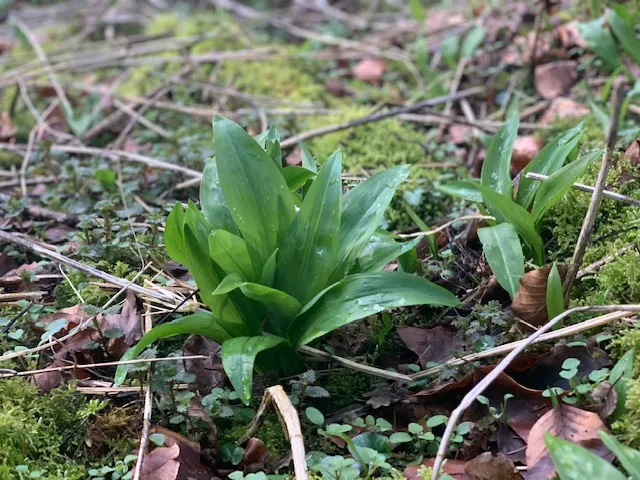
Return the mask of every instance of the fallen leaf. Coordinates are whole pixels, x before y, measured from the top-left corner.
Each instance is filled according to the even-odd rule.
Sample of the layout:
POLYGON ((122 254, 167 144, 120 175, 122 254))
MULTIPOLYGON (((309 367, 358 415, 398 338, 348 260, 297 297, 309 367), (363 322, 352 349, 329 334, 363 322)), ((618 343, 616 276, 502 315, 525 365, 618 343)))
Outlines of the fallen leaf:
POLYGON ((486 452, 479 455, 473 459, 467 462, 464 470, 470 480, 519 480, 521 477, 516 468, 513 462, 501 453, 494 455, 490 452, 486 452))
MULTIPOLYGON (((63 380, 62 373, 57 370, 39 373, 32 376, 32 380, 33 382, 41 393, 49 393, 53 389, 62 384, 63 380)), ((48 365, 44 368, 63 366, 62 362, 59 360, 53 360, 55 361, 48 365)))
POLYGON ((9 142, 13 140, 16 133, 17 133, 17 129, 14 125, 9 116, 8 112, 0 112, 0 142, 9 142))
POLYGON ((461 144, 466 142, 472 128, 471 126, 462 124, 452 124, 449 128, 449 141, 453 144, 461 144))
POLYGON ((534 479, 547 479, 553 476, 555 469, 544 441, 545 432, 554 436, 583 446, 599 456, 610 460, 614 457, 605 447, 598 434, 599 429, 608 432, 607 427, 596 413, 590 412, 568 405, 561 403, 556 407, 552 408, 536 422, 529 435, 526 456, 528 471, 527 480, 534 479))
POLYGON ((555 33, 561 46, 567 50, 575 47, 584 48, 587 46, 586 42, 580 33, 578 23, 576 20, 560 25, 555 29, 555 33))
POLYGON ((242 462, 244 468, 249 471, 265 471, 265 467, 269 456, 269 452, 262 441, 260 439, 252 437, 248 441, 244 448, 245 450, 242 462))
MULTIPOLYGON (((463 480, 465 477, 465 467, 467 462, 465 461, 453 459, 446 459, 444 464, 441 470, 442 472, 451 476, 455 479, 463 480)), ((423 461, 421 465, 411 465, 406 467, 403 473, 408 480, 423 480, 424 477, 419 474, 418 471, 421 466, 433 467, 435 460, 436 459, 432 458, 423 461)))
POLYGON ((636 166, 640 165, 640 140, 634 140, 629 146, 624 153, 624 157, 629 160, 632 165, 636 166))
POLYGON ((202 336, 197 335, 193 335, 188 338, 183 347, 183 353, 185 356, 198 355, 205 355, 210 358, 206 360, 184 360, 184 367, 186 371, 195 375, 197 384, 200 391, 204 394, 208 394, 213 388, 223 386, 226 378, 223 369, 220 356, 220 346, 211 340, 202 336))
POLYGON ((590 410, 595 411, 602 418, 608 418, 613 413, 616 408, 618 401, 617 393, 612 383, 608 381, 602 381, 591 393, 591 397, 594 402, 596 402, 596 409, 594 410, 590 408, 590 410))
POLYGON ((455 331, 442 326, 438 326, 431 328, 404 327, 396 329, 398 334, 409 350, 415 353, 418 357, 419 364, 424 367, 429 362, 441 363, 452 357, 453 352, 461 346, 461 340, 459 336, 455 331))
POLYGON ((529 136, 519 136, 515 138, 511 161, 511 166, 515 173, 518 172, 528 165, 544 146, 544 142, 541 138, 531 135, 529 136))
POLYGON ((176 480, 178 477, 178 472, 180 468, 180 463, 176 460, 180 453, 180 448, 176 443, 169 447, 159 447, 145 455, 140 476, 141 480, 176 480))
POLYGON ((69 226, 63 225, 53 225, 46 228, 43 232, 44 238, 50 243, 60 243, 67 240, 69 234, 77 232, 69 226))
POLYGON ((546 125, 550 124, 560 119, 564 119, 579 118, 587 115, 591 113, 591 109, 587 106, 579 103, 574 100, 567 98, 555 98, 551 104, 540 118, 539 123, 546 125))
POLYGON ((534 73, 534 80, 537 91, 544 99, 553 99, 564 94, 571 88, 578 78, 577 65, 576 61, 567 60, 548 63, 536 66, 534 73))
POLYGON ((498 451, 502 453, 513 462, 524 463, 525 459, 526 442, 508 426, 501 421, 496 436, 496 440, 498 448, 498 451))
POLYGON ((358 62, 352 69, 352 73, 355 78, 363 82, 376 83, 380 81, 386 70, 386 64, 382 59, 364 59, 358 62))
POLYGON ((128 291, 126 297, 125 301, 119 314, 111 314, 105 315, 101 323, 101 327, 103 331, 108 329, 117 328, 123 332, 125 341, 127 345, 131 346, 137 342, 142 336, 141 321, 141 316, 137 309, 136 298, 132 291, 128 291))
MULTIPOLYGON (((512 308, 514 315, 530 325, 537 326, 543 325, 548 319, 546 303, 547 280, 551 267, 542 267, 528 272, 520 278, 520 287, 512 303, 512 308)), ((567 265, 558 265, 560 276, 563 281, 566 275, 567 265)))

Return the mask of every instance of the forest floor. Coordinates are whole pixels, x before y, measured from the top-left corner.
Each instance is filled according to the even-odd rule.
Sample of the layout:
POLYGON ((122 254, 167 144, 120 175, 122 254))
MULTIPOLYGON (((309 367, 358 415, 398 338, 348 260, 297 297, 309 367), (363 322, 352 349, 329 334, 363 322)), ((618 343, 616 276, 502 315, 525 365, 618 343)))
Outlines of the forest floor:
POLYGON ((545 431, 579 444, 618 466, 597 433, 604 430, 629 447, 640 448, 640 332, 634 312, 640 311, 640 82, 639 1, 606 7, 603 2, 434 1, 203 1, 199 2, 72 0, 56 2, 0 1, 0 306, 0 479, 127 479, 292 478, 300 456, 277 407, 258 412, 261 400, 281 387, 298 414, 310 478, 431 478, 439 447, 447 455, 441 477, 480 479, 551 479, 556 468, 545 443, 545 431), (397 189, 381 224, 397 240, 422 237, 417 246, 383 268, 413 273, 445 288, 460 299, 460 307, 413 306, 377 313, 328 333, 279 374, 255 374, 252 402, 243 404, 226 377, 218 343, 197 335, 172 337, 145 350, 122 386, 113 382, 119 359, 153 326, 203 308, 189 269, 170 258, 165 249, 165 220, 176 202, 198 202, 204 164, 215 154, 211 124, 215 115, 227 116, 254 136, 276 126, 284 166, 300 166, 308 150, 320 165, 336 150, 341 150, 345 191, 386 168, 410 164, 409 178, 397 189), (498 206, 460 181, 482 178, 483 183, 504 174, 519 188, 516 200, 498 206), (539 187, 552 184, 526 176, 545 172, 567 188, 539 187), (497 222, 514 234, 489 238, 497 222), (564 320, 551 328, 549 319, 573 307, 564 320), (537 168, 554 154, 559 165, 537 168), (541 195, 520 202, 526 188, 541 195), (609 175, 598 180, 604 161, 609 175), (520 250, 520 258, 498 258, 520 250), (258 413, 259 429, 248 428, 258 413))

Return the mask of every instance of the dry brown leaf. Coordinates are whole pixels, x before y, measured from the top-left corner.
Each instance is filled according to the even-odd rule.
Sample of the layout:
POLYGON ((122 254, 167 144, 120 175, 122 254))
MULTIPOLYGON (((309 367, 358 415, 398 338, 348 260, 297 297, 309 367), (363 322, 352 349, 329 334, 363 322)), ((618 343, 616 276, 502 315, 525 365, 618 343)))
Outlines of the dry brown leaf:
POLYGON ((586 47, 586 43, 579 30, 578 23, 576 20, 560 25, 556 28, 555 33, 560 44, 566 49, 570 49, 575 47, 584 48, 586 47))
POLYGON ((454 144, 458 144, 465 143, 471 131, 471 127, 469 125, 459 124, 452 124, 449 128, 449 141, 454 144))
POLYGON ((554 436, 580 445, 591 450, 599 456, 612 460, 613 456, 604 446, 598 434, 598 430, 608 431, 607 427, 596 413, 590 412, 562 403, 550 410, 537 421, 529 435, 526 456, 528 471, 527 479, 546 479, 551 478, 555 470, 554 466, 544 442, 544 433, 549 433, 554 436))
POLYGON ((516 173, 520 171, 530 163, 533 158, 537 155, 544 145, 544 141, 540 138, 531 134, 530 136, 518 136, 515 140, 512 155, 511 164, 512 168, 516 173))
MULTIPOLYGON (((531 325, 536 326, 543 325, 548 319, 546 304, 547 278, 552 267, 545 267, 527 272, 520 280, 520 287, 512 303, 512 308, 514 315, 531 325)), ((559 265, 558 270, 563 281, 566 274, 566 265, 559 265)))
POLYGON ((455 331, 446 328, 442 326, 437 326, 432 328, 405 327, 396 329, 398 334, 409 350, 418 355, 418 361, 423 367, 429 362, 441 363, 452 357, 453 352, 461 346, 461 340, 455 331))
MULTIPOLYGON (((453 459, 446 459, 441 471, 453 477, 454 479, 461 480, 465 479, 465 467, 467 462, 465 461, 453 459)), ((423 461, 421 465, 411 465, 406 467, 403 474, 408 480, 421 480, 424 478, 417 472, 422 466, 433 467, 435 459, 431 458, 423 461)))
POLYGON ((534 75, 534 80, 537 91, 544 99, 553 99, 564 94, 571 88, 578 78, 577 65, 575 61, 568 60, 566 61, 560 61, 539 65, 535 68, 534 75))
POLYGON ((180 468, 180 463, 176 460, 180 453, 180 448, 177 443, 167 447, 159 447, 145 455, 140 478, 143 480, 176 480, 178 477, 178 472, 180 468))
POLYGON ((252 436, 244 447, 245 450, 242 462, 243 467, 249 471, 264 471, 269 455, 269 451, 260 439, 253 437, 252 436))
POLYGON ((184 360, 184 367, 186 371, 195 375, 199 390, 204 394, 208 394, 213 388, 223 386, 226 378, 223 369, 220 356, 220 346, 211 340, 199 335, 193 335, 188 338, 183 347, 183 353, 185 356, 198 355, 205 355, 210 358, 206 360, 184 360))
POLYGON ((17 130, 7 112, 0 112, 0 142, 9 142, 13 140, 17 130))
POLYGON ((612 383, 605 380, 598 385, 591 393, 591 397, 594 402, 596 402, 596 408, 594 411, 602 418, 606 418, 610 416, 616 408, 618 400, 617 393, 612 383))
POLYGON ((509 458, 513 462, 524 463, 525 459, 526 442, 508 426, 501 421, 496 436, 496 440, 499 451, 509 458))
POLYGON ((130 346, 137 342, 142 337, 141 320, 141 316, 137 309, 136 298, 132 291, 128 291, 122 308, 120 314, 113 314, 105 315, 101 323, 101 327, 103 331, 108 329, 117 328, 123 332, 125 342, 130 346))
POLYGON ((386 63, 380 59, 363 59, 354 66, 352 70, 352 74, 356 79, 364 82, 375 83, 379 82, 386 70, 386 63))
MULTIPOLYGON (((33 375, 31 379, 41 393, 47 393, 61 384, 63 381, 62 372, 55 370, 54 371, 44 372, 33 375)), ((63 366, 63 363, 59 360, 55 360, 44 368, 63 366)))
POLYGON ((208 468, 203 465, 200 458, 200 445, 175 432, 160 426, 155 426, 150 433, 158 433, 164 435, 165 439, 164 446, 155 448, 151 453, 146 455, 143 465, 143 473, 147 472, 147 476, 141 476, 141 479, 148 480, 209 480, 212 476, 208 468), (147 467, 148 459, 159 449, 158 458, 153 461, 151 467, 147 467))
POLYGON ((632 165, 636 166, 640 165, 640 140, 634 140, 629 146, 624 153, 624 157, 629 160, 632 165))
POLYGON ((521 478, 513 462, 501 453, 494 455, 490 452, 486 452, 479 455, 473 459, 467 462, 464 470, 470 480, 520 480, 521 478))
POLYGON ((559 119, 579 118, 587 115, 591 113, 591 109, 587 106, 579 103, 574 100, 567 98, 556 98, 547 109, 541 117, 539 121, 542 124, 547 125, 559 119))

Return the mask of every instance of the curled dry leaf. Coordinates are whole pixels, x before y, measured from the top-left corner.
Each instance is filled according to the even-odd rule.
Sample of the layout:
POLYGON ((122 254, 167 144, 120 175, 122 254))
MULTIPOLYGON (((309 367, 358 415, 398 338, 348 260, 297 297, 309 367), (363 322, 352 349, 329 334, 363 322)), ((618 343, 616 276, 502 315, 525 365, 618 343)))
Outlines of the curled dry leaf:
POLYGON ((360 61, 353 67, 352 72, 353 75, 356 79, 364 82, 375 83, 379 82, 386 70, 386 63, 380 59, 375 59, 364 59, 360 61))
POLYGON ((143 480, 176 480, 178 477, 178 472, 180 468, 180 463, 176 460, 180 453, 180 448, 176 443, 169 447, 160 447, 156 448, 151 452, 145 456, 140 478, 143 480))
POLYGON ((242 464, 247 471, 265 471, 267 462, 269 455, 269 451, 260 439, 253 437, 252 436, 244 447, 245 452, 242 460, 242 464))
POLYGON ((516 137, 513 148, 511 163, 512 169, 517 173, 529 164, 533 158, 537 155, 544 145, 544 141, 540 138, 536 136, 531 135, 529 136, 520 136, 516 137))
MULTIPOLYGON (((441 471, 457 480, 464 480, 466 476, 465 471, 466 461, 451 459, 446 459, 441 471)), ((435 459, 431 458, 423 461, 421 465, 411 465, 406 467, 403 473, 408 480, 422 480, 423 478, 418 472, 422 466, 433 467, 435 459)))
POLYGON ((397 333, 408 348, 417 355, 419 364, 424 367, 429 362, 441 363, 452 357, 453 352, 461 347, 461 340, 454 330, 451 330, 442 326, 437 326, 432 328, 405 327, 397 329, 397 333))
POLYGON ((552 123, 557 120, 562 119, 579 118, 587 115, 591 113, 591 109, 587 106, 579 103, 574 100, 567 98, 555 98, 541 117, 539 123, 546 125, 552 123))
POLYGON ((560 61, 539 65, 535 68, 534 75, 534 80, 537 91, 544 99, 553 99, 566 93, 574 84, 578 78, 577 65, 575 61, 568 60, 566 61, 560 61))
MULTIPOLYGON (((536 326, 543 325, 548 319, 546 303, 547 280, 551 267, 545 267, 527 272, 520 280, 520 287, 512 303, 512 308, 514 315, 531 325, 536 326)), ((566 275, 566 265, 559 265, 558 269, 563 282, 566 275)))
POLYGON ((608 381, 602 381, 591 393, 591 397, 595 404, 595 412, 602 418, 607 418, 613 413, 616 408, 618 401, 618 396, 613 384, 608 381))
POLYGON ((136 298, 132 291, 128 291, 122 308, 120 314, 110 314, 105 316, 101 323, 101 328, 104 330, 112 328, 118 328, 123 332, 125 342, 130 346, 136 343, 142 337, 141 322, 141 316, 137 309, 136 298))
MULTIPOLYGON (((41 393, 47 393, 61 384, 63 380, 62 373, 55 369, 54 371, 44 372, 33 375, 31 379, 41 393)), ((63 366, 63 362, 59 360, 55 360, 44 368, 63 366)))
POLYGON ((469 480, 520 480, 521 477, 513 462, 501 453, 494 455, 490 452, 486 452, 479 455, 473 459, 467 462, 464 470, 469 480))
POLYGON ((552 408, 536 422, 529 435, 526 456, 528 470, 527 479, 532 480, 548 479, 553 477, 555 469, 549 453, 544 442, 544 433, 549 433, 556 437, 576 443, 590 450, 598 456, 611 460, 613 456, 605 447, 598 434, 598 430, 609 431, 598 414, 560 403, 557 407, 552 408))
POLYGON ((561 46, 566 49, 570 49, 576 47, 585 48, 587 45, 579 30, 578 22, 576 20, 558 26, 555 31, 556 36, 561 46))
POLYGON ((632 165, 636 166, 640 165, 640 140, 634 140, 629 146, 624 153, 624 157, 629 160, 632 165))
POLYGON ((200 335, 193 335, 188 338, 183 347, 183 353, 185 356, 200 355, 205 355, 210 358, 206 360, 184 360, 184 367, 186 371, 195 375, 199 390, 204 394, 209 393, 213 388, 223 386, 226 378, 223 369, 220 356, 221 346, 210 340, 200 335))

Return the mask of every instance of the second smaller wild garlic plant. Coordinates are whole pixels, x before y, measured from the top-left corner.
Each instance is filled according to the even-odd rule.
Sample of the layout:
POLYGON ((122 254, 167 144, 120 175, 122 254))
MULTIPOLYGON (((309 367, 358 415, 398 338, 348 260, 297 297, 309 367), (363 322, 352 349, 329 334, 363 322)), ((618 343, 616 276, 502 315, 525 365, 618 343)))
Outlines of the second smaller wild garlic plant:
MULTIPOLYGON (((459 304, 457 297, 445 289, 417 276, 402 272, 381 272, 385 265, 415 247, 419 239, 402 243, 396 242, 391 234, 377 229, 396 189, 408 176, 409 166, 400 166, 378 173, 343 194, 341 175, 342 154, 338 151, 329 157, 319 170, 310 154, 303 147, 303 166, 283 166, 277 130, 271 129, 254 139, 238 125, 223 117, 216 117, 213 123, 215 158, 208 161, 204 169, 200 192, 200 209, 191 201, 185 211, 178 202, 167 219, 165 230, 165 243, 169 256, 188 268, 199 289, 200 299, 210 308, 152 328, 122 359, 133 359, 154 341, 181 334, 200 334, 222 344, 222 363, 231 383, 245 403, 251 402, 253 367, 263 372, 281 371, 297 348, 351 322, 390 308, 424 304, 454 306, 459 304)), ((116 383, 123 383, 128 368, 121 365, 116 373, 116 383)))

